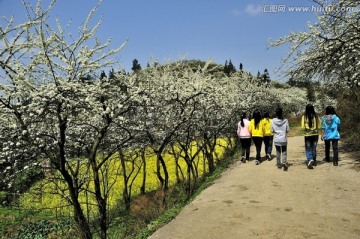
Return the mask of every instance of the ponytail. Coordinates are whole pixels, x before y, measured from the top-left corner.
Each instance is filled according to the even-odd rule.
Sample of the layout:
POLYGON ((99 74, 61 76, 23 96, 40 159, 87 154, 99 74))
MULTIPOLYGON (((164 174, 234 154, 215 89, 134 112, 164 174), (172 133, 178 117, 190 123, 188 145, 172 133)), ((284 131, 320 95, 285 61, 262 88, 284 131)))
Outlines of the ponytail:
POLYGON ((241 116, 241 124, 240 122, 242 128, 243 127, 245 126, 243 119, 246 118, 246 113, 242 113, 241 116))

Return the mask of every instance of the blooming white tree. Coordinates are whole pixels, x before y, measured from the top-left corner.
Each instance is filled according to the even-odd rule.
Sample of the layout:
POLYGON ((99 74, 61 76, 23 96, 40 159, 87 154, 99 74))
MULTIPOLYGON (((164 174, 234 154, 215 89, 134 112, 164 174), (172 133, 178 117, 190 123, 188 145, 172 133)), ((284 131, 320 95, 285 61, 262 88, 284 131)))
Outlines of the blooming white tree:
POLYGON ((82 238, 92 238, 90 227, 79 200, 79 194, 90 177, 80 174, 80 165, 83 163, 88 166, 94 186, 93 193, 96 199, 99 217, 100 237, 105 238, 108 225, 107 216, 107 189, 101 180, 101 170, 106 162, 115 151, 118 145, 128 140, 131 135, 120 126, 127 123, 124 117, 130 110, 131 92, 124 91, 122 85, 107 79, 88 79, 101 69, 114 64, 111 57, 122 49, 123 45, 116 49, 107 51, 110 41, 103 44, 96 38, 95 34, 101 22, 92 27, 89 26, 90 20, 98 7, 96 7, 90 12, 84 24, 80 29, 78 38, 69 37, 57 19, 56 29, 47 23, 49 13, 56 1, 52 1, 47 8, 43 9, 42 1, 38 1, 36 7, 24 2, 28 15, 28 19, 24 24, 14 25, 14 19, 5 20, 5 27, 0 28, 0 35, 3 46, 0 50, 0 64, 2 71, 2 76, 7 80, 7 84, 1 85, 0 106, 2 116, 7 122, 1 125, 1 140, 3 148, 1 152, 1 159, 12 164, 25 166, 34 161, 44 160, 40 165, 48 165, 59 172, 67 186, 65 197, 74 208, 74 219, 78 226, 82 238), (117 137, 109 137, 108 131, 117 132, 117 137), (99 161, 98 153, 101 151, 103 155, 99 161))
POLYGON ((138 121, 143 129, 144 134, 157 157, 158 161, 157 176, 165 193, 168 188, 169 177, 166 163, 163 158, 164 152, 177 137, 179 137, 179 132, 193 122, 197 118, 195 113, 197 110, 196 102, 206 94, 206 89, 209 84, 207 81, 209 77, 202 71, 198 71, 194 72, 183 64, 177 63, 154 67, 136 74, 139 79, 139 87, 143 96, 143 101, 139 102, 139 106, 137 110, 138 116, 138 121))
POLYGON ((289 42, 291 46, 288 56, 284 59, 287 69, 285 73, 290 78, 299 80, 304 79, 315 79, 330 82, 334 82, 338 85, 350 88, 356 92, 360 84, 360 58, 360 37, 359 15, 360 11, 359 2, 350 0, 313 0, 314 3, 319 5, 318 9, 325 9, 317 14, 317 22, 313 24, 308 23, 309 31, 305 32, 293 32, 286 36, 271 42, 271 46, 278 46, 289 42))

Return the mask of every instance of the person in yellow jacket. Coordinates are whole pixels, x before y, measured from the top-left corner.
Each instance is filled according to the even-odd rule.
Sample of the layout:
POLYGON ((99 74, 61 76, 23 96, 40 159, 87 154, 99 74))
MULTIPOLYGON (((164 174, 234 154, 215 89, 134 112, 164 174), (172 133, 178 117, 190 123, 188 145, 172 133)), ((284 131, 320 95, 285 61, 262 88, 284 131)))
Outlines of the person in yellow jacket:
POLYGON ((259 165, 261 161, 261 157, 260 154, 261 154, 261 150, 264 134, 264 130, 263 123, 260 111, 256 110, 255 110, 253 114, 253 117, 250 122, 249 129, 250 134, 251 132, 252 137, 256 150, 255 164, 258 165, 259 165))
POLYGON ((315 111, 314 106, 310 104, 307 104, 305 110, 305 114, 302 116, 301 121, 301 128, 303 129, 303 133, 305 142, 305 149, 307 161, 307 167, 312 170, 314 165, 315 167, 317 163, 316 159, 317 153, 317 145, 319 137, 321 126, 321 124, 320 119, 318 115, 315 111))
POLYGON ((272 120, 268 112, 265 112, 263 115, 262 124, 263 122, 264 131, 264 135, 263 139, 265 148, 265 155, 266 159, 270 161, 272 159, 271 156, 273 145, 273 134, 271 130, 271 126, 272 120))

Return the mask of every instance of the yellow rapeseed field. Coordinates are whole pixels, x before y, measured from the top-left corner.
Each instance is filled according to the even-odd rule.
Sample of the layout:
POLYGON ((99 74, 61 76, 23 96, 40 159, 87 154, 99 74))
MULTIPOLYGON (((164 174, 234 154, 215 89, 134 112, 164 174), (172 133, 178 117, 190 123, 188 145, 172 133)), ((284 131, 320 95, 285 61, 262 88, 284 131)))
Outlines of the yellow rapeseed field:
MULTIPOLYGON (((20 198, 20 206, 25 209, 46 210, 55 211, 57 215, 72 215, 72 208, 69 203, 69 195, 67 195, 67 188, 65 184, 62 180, 49 180, 46 178, 36 183, 26 194, 20 198)), ((114 207, 122 198, 124 186, 123 172, 118 154, 114 154, 107 162, 104 166, 103 174, 101 180, 105 182, 103 190, 109 192, 108 202, 109 208, 114 207)), ((150 149, 147 149, 146 158, 146 191, 151 191, 159 188, 160 184, 156 175, 156 166, 157 162, 156 155, 151 153, 150 149)), ((88 216, 93 217, 96 213, 95 198, 93 192, 94 187, 90 176, 88 176, 84 188, 89 190, 82 190, 79 195, 79 199, 83 206, 84 210, 88 216)), ((141 166, 140 172, 135 177, 135 173, 131 174, 130 181, 134 180, 131 193, 133 197, 139 194, 142 183, 143 168, 141 163, 142 161, 140 156, 127 161, 126 168, 127 174, 131 170, 133 161, 136 166, 134 167, 137 172, 141 166)), ((176 163, 173 155, 168 152, 163 155, 169 175, 169 186, 176 184, 176 163)), ((221 160, 228 144, 225 139, 219 139, 217 143, 218 145, 215 150, 214 156, 221 160)), ((207 163, 201 152, 197 157, 194 162, 198 167, 199 176, 203 175, 205 170, 207 170, 207 163)), ((91 171, 86 170, 85 165, 82 165, 78 179, 85 178, 86 175, 91 175, 91 171)), ((186 163, 181 157, 178 163, 183 171, 186 172, 186 163)), ((50 178, 60 178, 58 172, 50 178)), ((130 157, 128 153, 125 152, 125 155, 130 157)))

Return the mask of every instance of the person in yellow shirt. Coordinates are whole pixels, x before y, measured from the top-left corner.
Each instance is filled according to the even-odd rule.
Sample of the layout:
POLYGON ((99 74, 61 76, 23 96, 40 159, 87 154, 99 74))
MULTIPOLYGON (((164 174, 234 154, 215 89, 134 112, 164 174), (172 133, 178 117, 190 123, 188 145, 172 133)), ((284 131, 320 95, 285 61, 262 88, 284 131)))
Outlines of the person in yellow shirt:
POLYGON ((307 167, 312 170, 314 165, 315 167, 317 163, 316 159, 317 153, 317 145, 319 137, 321 126, 321 124, 320 119, 318 115, 315 111, 314 106, 310 104, 307 104, 305 110, 305 114, 302 116, 301 121, 301 128, 303 129, 303 133, 305 142, 305 149, 307 161, 307 167))
POLYGON ((261 150, 264 134, 264 130, 263 123, 261 119, 261 115, 260 111, 256 110, 255 110, 253 114, 253 116, 250 122, 249 129, 250 134, 251 132, 252 137, 256 150, 255 164, 258 165, 260 164, 261 160, 261 150))
POLYGON ((265 112, 263 116, 262 123, 263 123, 264 131, 264 135, 263 139, 265 148, 265 155, 266 159, 270 161, 272 159, 271 156, 273 144, 273 134, 271 131, 271 126, 272 120, 268 112, 265 112))

